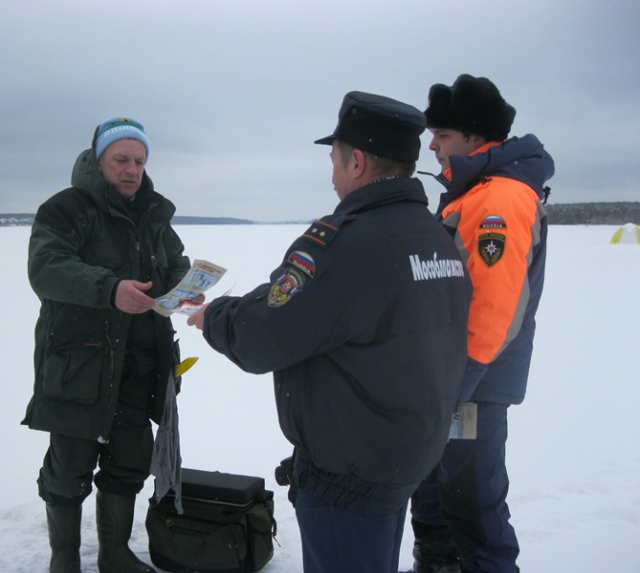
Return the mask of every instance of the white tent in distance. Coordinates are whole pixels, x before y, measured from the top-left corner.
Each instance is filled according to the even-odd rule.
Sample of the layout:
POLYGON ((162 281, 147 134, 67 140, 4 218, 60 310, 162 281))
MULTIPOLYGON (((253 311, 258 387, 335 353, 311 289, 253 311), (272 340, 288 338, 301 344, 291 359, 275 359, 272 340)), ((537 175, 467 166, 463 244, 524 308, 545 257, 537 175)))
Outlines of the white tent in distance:
POLYGON ((617 229, 610 240, 610 244, 631 244, 640 245, 640 227, 629 222, 628 224, 624 225, 617 229))

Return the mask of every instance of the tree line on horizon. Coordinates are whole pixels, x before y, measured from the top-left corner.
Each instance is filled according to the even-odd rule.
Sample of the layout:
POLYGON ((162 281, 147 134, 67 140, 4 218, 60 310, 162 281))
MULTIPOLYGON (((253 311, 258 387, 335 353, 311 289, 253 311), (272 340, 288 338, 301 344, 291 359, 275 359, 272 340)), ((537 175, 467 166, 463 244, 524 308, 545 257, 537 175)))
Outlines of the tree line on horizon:
MULTIPOLYGON (((640 225, 640 202, 593 202, 591 203, 577 203, 551 204, 545 205, 548 216, 549 224, 564 225, 623 225, 629 223, 640 225)), ((213 225, 266 224, 246 219, 222 217, 182 216, 176 215, 172 220, 173 225, 213 225)), ((31 226, 36 214, 16 213, 8 213, 0 215, 0 226, 31 226)), ((271 224, 301 224, 309 223, 313 221, 275 221, 271 224)))

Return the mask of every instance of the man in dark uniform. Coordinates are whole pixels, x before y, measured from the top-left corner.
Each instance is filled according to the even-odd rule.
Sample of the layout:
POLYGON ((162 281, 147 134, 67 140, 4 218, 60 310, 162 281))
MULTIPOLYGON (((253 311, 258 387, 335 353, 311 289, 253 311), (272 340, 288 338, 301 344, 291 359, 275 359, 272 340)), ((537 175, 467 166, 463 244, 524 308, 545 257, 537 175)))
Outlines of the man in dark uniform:
POLYGON ((273 371, 280 428, 294 447, 292 478, 298 493, 294 500, 301 535, 304 573, 396 573, 407 502, 422 479, 436 465, 445 444, 465 362, 469 288, 462 261, 448 235, 429 213, 422 183, 412 177, 425 125, 424 113, 411 106, 385 97, 354 91, 345 95, 334 134, 315 143, 330 145, 334 186, 340 201, 333 214, 318 220, 290 246, 269 281, 242 297, 220 297, 187 321, 201 329, 209 345, 252 374, 273 371))

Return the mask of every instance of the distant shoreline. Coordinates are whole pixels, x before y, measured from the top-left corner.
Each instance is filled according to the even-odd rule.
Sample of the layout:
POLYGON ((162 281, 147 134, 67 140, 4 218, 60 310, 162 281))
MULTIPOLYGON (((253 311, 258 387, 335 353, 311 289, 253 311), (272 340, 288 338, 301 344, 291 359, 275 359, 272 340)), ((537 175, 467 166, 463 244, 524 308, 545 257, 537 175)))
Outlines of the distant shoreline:
MULTIPOLYGON (((180 216, 174 216, 170 222, 174 225, 273 225, 296 224, 311 224, 311 220, 261 222, 245 219, 222 217, 181 216, 180 216)), ((22 213, 7 213, 5 214, 0 214, 0 227, 13 226, 32 226, 36 214, 22 213)))
MULTIPOLYGON (((640 225, 640 202, 594 202, 590 203, 551 204, 544 206, 548 214, 549 224, 564 225, 623 225, 629 223, 640 225)), ((311 224, 311 220, 276 221, 261 222, 245 219, 226 217, 174 216, 171 222, 175 225, 272 225, 295 224, 311 224)), ((18 213, 0 214, 0 227, 7 226, 31 226, 36 214, 18 213)))

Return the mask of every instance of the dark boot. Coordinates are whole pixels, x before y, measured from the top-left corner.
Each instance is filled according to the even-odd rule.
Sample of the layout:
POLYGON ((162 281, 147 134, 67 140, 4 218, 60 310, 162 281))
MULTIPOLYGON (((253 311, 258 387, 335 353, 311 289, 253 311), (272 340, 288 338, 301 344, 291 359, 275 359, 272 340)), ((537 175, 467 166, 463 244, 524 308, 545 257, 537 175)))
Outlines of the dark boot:
POLYGON ((454 543, 448 525, 427 525, 416 521, 412 521, 415 539, 413 552, 414 562, 413 573, 460 573, 461 569, 459 553, 454 543))
POLYGON ((46 510, 50 544, 52 552, 49 573, 81 573, 79 552, 81 539, 80 533, 81 517, 81 505, 73 506, 55 506, 47 503, 46 510))
POLYGON ((128 544, 131 534, 133 522, 135 501, 135 495, 120 495, 98 491, 96 501, 96 516, 99 545, 98 562, 99 573, 156 573, 155 570, 137 558, 130 549, 128 544))

